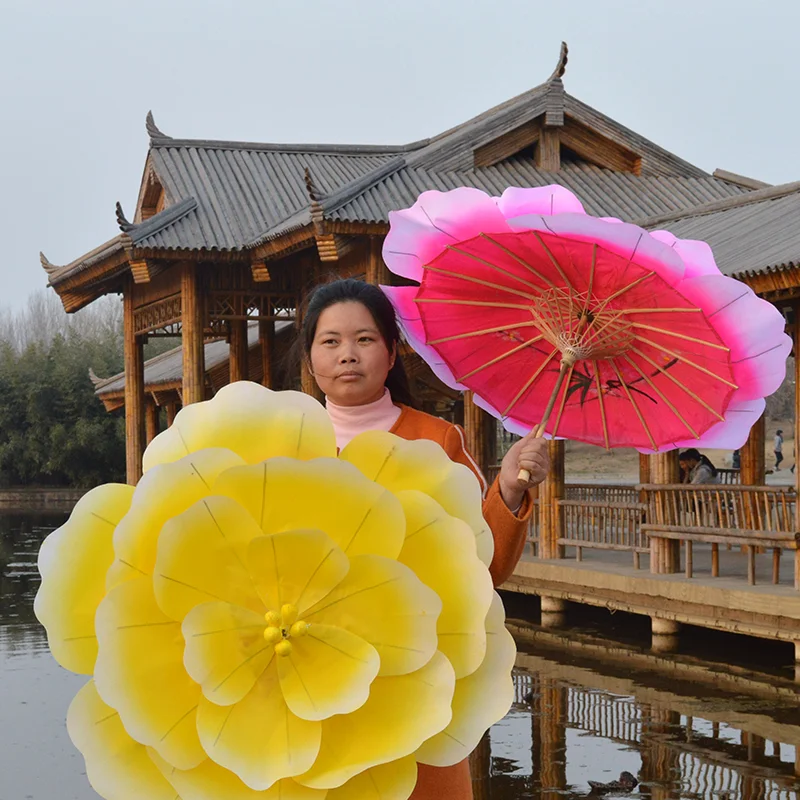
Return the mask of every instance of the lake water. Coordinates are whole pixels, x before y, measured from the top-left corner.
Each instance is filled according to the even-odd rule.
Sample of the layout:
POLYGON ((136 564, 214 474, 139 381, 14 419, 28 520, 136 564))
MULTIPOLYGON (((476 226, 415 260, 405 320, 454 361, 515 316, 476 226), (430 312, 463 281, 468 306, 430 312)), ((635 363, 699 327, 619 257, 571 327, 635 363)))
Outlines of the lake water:
MULTIPOLYGON (((517 699, 509 715, 491 730, 472 759, 476 800, 546 799, 587 797, 682 798, 694 800, 786 800, 798 798, 796 746, 800 745, 800 698, 791 681, 779 670, 755 676, 748 668, 707 665, 687 659, 655 659, 624 645, 607 646, 576 631, 561 637, 532 628, 522 636, 516 677, 517 699), (605 794, 590 794, 589 781, 609 783, 625 770, 640 782, 629 795, 614 789, 605 794)), ((35 557, 44 535, 64 520, 66 515, 0 514, 0 800, 97 800, 86 781, 82 760, 65 733, 65 714, 72 697, 86 679, 61 670, 48 653, 44 632, 35 620, 31 606, 39 583, 35 557)))

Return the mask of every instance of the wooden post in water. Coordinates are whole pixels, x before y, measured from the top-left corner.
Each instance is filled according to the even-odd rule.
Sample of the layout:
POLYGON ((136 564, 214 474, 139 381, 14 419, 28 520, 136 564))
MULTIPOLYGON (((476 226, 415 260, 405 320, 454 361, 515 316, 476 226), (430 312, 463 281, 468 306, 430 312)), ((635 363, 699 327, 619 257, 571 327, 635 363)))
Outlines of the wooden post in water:
POLYGON ((126 479, 129 484, 136 485, 142 474, 142 461, 145 445, 144 407, 145 403, 144 388, 144 373, 143 342, 141 337, 137 335, 135 329, 132 285, 130 281, 123 289, 123 335, 125 378, 126 460, 126 479))
POLYGON ((183 375, 182 405, 200 402, 205 399, 204 327, 204 320, 202 290, 199 284, 196 264, 192 262, 185 262, 182 267, 181 288, 183 375))
POLYGON ((551 678, 542 678, 540 688, 542 714, 539 718, 540 768, 542 796, 549 797, 566 790, 566 758, 567 688, 551 678))

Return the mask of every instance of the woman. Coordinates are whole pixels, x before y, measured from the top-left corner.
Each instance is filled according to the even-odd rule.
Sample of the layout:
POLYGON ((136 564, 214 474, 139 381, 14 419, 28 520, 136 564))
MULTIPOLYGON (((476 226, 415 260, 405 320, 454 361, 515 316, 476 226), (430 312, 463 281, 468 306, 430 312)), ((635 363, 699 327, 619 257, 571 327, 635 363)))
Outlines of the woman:
MULTIPOLYGON (((359 433, 368 430, 385 430, 405 439, 429 439, 440 444, 452 460, 466 465, 475 473, 485 492, 483 512, 495 538, 495 556, 489 569, 496 587, 510 577, 522 553, 532 506, 531 489, 543 480, 550 468, 546 442, 529 435, 514 444, 503 460, 499 476, 488 490, 479 468, 466 450, 463 429, 415 409, 404 368, 398 354, 400 335, 393 306, 378 287, 358 280, 344 279, 322 285, 313 292, 304 317, 301 338, 309 368, 326 399, 326 407, 336 432, 337 444, 340 449, 359 433), (520 469, 528 470, 531 479, 524 485, 517 480, 520 469)), ((451 767, 437 768, 420 765, 417 785, 411 800, 470 800, 472 793, 468 762, 451 767)))
POLYGON ((700 454, 697 449, 691 448, 680 454, 679 459, 680 467, 683 473, 683 483, 694 484, 717 484, 720 482, 717 469, 709 459, 704 455, 700 454))

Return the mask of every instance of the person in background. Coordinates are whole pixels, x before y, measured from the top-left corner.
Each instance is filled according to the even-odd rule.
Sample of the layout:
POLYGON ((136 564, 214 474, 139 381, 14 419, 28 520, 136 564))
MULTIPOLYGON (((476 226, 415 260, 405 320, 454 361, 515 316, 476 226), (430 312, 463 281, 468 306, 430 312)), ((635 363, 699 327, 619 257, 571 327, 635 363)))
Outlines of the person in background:
POLYGON ((683 476, 682 482, 689 484, 719 484, 720 482, 717 469, 713 464, 706 456, 701 454, 697 449, 691 448, 680 454, 679 461, 683 476))
POLYGON ((783 461, 783 455, 782 451, 783 443, 783 430, 778 429, 774 438, 775 471, 779 471, 781 462, 783 461))
POLYGON ((741 453, 738 449, 733 452, 731 465, 733 469, 741 469, 741 453))

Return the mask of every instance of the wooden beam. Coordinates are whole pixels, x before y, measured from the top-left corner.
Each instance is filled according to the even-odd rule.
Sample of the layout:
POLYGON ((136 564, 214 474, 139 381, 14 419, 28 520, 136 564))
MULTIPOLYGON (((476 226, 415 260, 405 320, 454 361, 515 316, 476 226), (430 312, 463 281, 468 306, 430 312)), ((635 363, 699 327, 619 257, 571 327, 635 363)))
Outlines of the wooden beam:
POLYGON ((369 238, 366 271, 366 282, 377 285, 390 285, 391 281, 391 274, 384 262, 382 255, 383 238, 374 236, 369 238))
POLYGON ((539 557, 543 559, 563 558, 564 547, 558 544, 558 539, 563 537, 563 519, 557 502, 565 497, 565 440, 549 440, 548 447, 551 464, 549 473, 539 487, 539 557))
POLYGON ((204 400, 205 363, 204 365, 203 305, 197 271, 197 265, 192 262, 185 262, 182 267, 181 283, 182 317, 183 378, 182 387, 182 403, 186 405, 204 400))
POLYGON ((145 403, 143 341, 135 334, 134 324, 132 287, 129 282, 123 294, 123 325, 125 380, 126 459, 126 470, 127 482, 132 485, 136 485, 142 475, 142 461, 145 445, 145 431, 144 408, 145 403))
POLYGON ((561 142, 559 132, 561 128, 544 126, 535 149, 535 162, 537 167, 546 171, 559 171, 561 167, 561 156, 560 152, 561 142))
POLYGON ((166 404, 166 424, 168 428, 171 427, 174 422, 176 416, 178 412, 178 405, 177 401, 173 401, 166 404))
POLYGON ((159 433, 159 425, 160 407, 154 402, 148 402, 145 407, 145 418, 146 440, 148 446, 159 433))
POLYGON ((229 321, 230 331, 229 372, 230 383, 238 381, 247 380, 249 376, 248 361, 247 322, 243 320, 229 321))
POLYGON ((264 320, 259 323, 259 331, 260 353, 262 368, 262 384, 268 388, 274 388, 273 367, 273 357, 275 349, 275 323, 271 320, 264 320))
POLYGON ((152 277, 151 263, 146 259, 142 259, 138 260, 130 260, 130 270, 135 284, 149 283, 152 277))
POLYGON ((591 128, 576 120, 568 117, 560 131, 560 139, 562 146, 566 146, 581 158, 595 165, 622 172, 629 172, 637 175, 641 173, 641 159, 640 155, 607 138, 591 128))
POLYGON ((251 265, 251 272, 253 281, 258 283, 263 282, 269 282, 271 278, 266 260, 254 260, 251 265))

